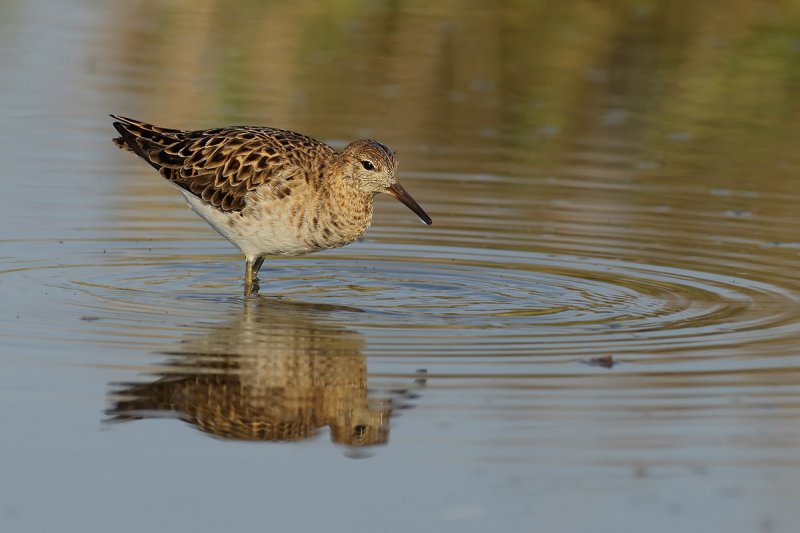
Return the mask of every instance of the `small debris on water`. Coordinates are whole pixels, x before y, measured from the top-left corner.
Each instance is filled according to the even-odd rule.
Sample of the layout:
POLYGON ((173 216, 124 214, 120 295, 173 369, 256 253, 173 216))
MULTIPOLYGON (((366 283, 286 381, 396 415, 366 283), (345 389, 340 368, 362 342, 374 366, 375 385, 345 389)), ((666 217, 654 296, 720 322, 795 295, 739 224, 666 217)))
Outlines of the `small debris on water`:
POLYGON ((582 363, 592 366, 595 366, 609 369, 619 363, 614 359, 612 355, 606 355, 604 356, 596 357, 588 359, 581 360, 582 363))
POLYGON ((96 316, 82 316, 81 315, 80 320, 88 322, 92 322, 96 321, 100 319, 100 317, 96 316))

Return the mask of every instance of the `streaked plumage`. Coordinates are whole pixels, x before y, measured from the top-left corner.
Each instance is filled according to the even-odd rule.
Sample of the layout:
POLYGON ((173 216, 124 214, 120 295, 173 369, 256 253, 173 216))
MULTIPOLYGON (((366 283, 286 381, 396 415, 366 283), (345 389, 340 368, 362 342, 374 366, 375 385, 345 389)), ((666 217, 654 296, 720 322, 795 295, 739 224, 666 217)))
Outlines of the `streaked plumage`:
POLYGON ((113 115, 115 127, 121 136, 113 139, 116 146, 136 153, 182 192, 190 206, 216 230, 240 249, 246 256, 245 286, 248 293, 265 255, 298 255, 349 244, 363 235, 371 223, 373 197, 380 192, 391 194, 411 209, 428 225, 432 220, 395 179, 397 164, 395 153, 375 140, 356 140, 340 152, 319 141, 298 133, 273 128, 240 126, 205 130, 187 131, 158 127, 131 119, 113 115))

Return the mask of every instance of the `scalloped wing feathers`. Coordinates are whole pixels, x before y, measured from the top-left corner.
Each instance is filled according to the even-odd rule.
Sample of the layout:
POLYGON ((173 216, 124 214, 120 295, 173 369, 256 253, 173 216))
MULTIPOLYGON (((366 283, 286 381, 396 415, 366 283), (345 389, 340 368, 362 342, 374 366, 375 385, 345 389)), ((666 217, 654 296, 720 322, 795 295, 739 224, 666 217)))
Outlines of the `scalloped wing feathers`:
POLYGON ((186 131, 159 127, 124 117, 110 115, 116 119, 114 126, 121 136, 112 140, 120 148, 133 151, 157 170, 163 177, 223 211, 241 211, 245 206, 248 193, 260 187, 260 194, 281 199, 291 194, 290 181, 301 178, 307 183, 317 183, 321 178, 323 160, 336 152, 331 147, 312 138, 290 131, 264 127, 231 127, 206 130, 186 131), (309 175, 309 169, 317 170, 316 175, 309 175))

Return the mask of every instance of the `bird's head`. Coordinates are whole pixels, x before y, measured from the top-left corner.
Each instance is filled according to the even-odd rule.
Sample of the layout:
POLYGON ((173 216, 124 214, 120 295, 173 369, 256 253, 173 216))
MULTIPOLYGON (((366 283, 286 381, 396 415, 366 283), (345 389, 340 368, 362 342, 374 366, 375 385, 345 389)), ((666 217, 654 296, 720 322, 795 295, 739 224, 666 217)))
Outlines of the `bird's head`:
POLYGON ((409 208, 426 224, 430 225, 432 220, 403 187, 396 181, 397 159, 395 153, 383 144, 374 140, 356 140, 348 145, 339 155, 340 167, 347 178, 353 180, 352 185, 361 192, 374 195, 380 193, 390 194, 409 208))

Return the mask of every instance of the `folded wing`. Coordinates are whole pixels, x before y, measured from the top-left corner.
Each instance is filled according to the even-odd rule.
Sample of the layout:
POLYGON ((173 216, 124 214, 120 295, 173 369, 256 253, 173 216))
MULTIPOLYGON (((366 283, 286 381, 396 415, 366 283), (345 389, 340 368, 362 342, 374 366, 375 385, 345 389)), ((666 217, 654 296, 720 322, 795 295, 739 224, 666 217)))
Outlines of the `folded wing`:
POLYGON ((116 120, 113 125, 121 135, 112 141, 120 148, 132 151, 158 170, 163 177, 223 211, 240 211, 245 207, 247 193, 262 186, 264 193, 280 199, 291 194, 292 180, 301 180, 306 183, 316 183, 321 177, 321 157, 333 152, 332 148, 311 138, 289 131, 263 127, 233 127, 207 130, 185 131, 159 127, 124 117, 110 115, 116 120), (309 164, 308 158, 320 161, 319 165, 309 164))

